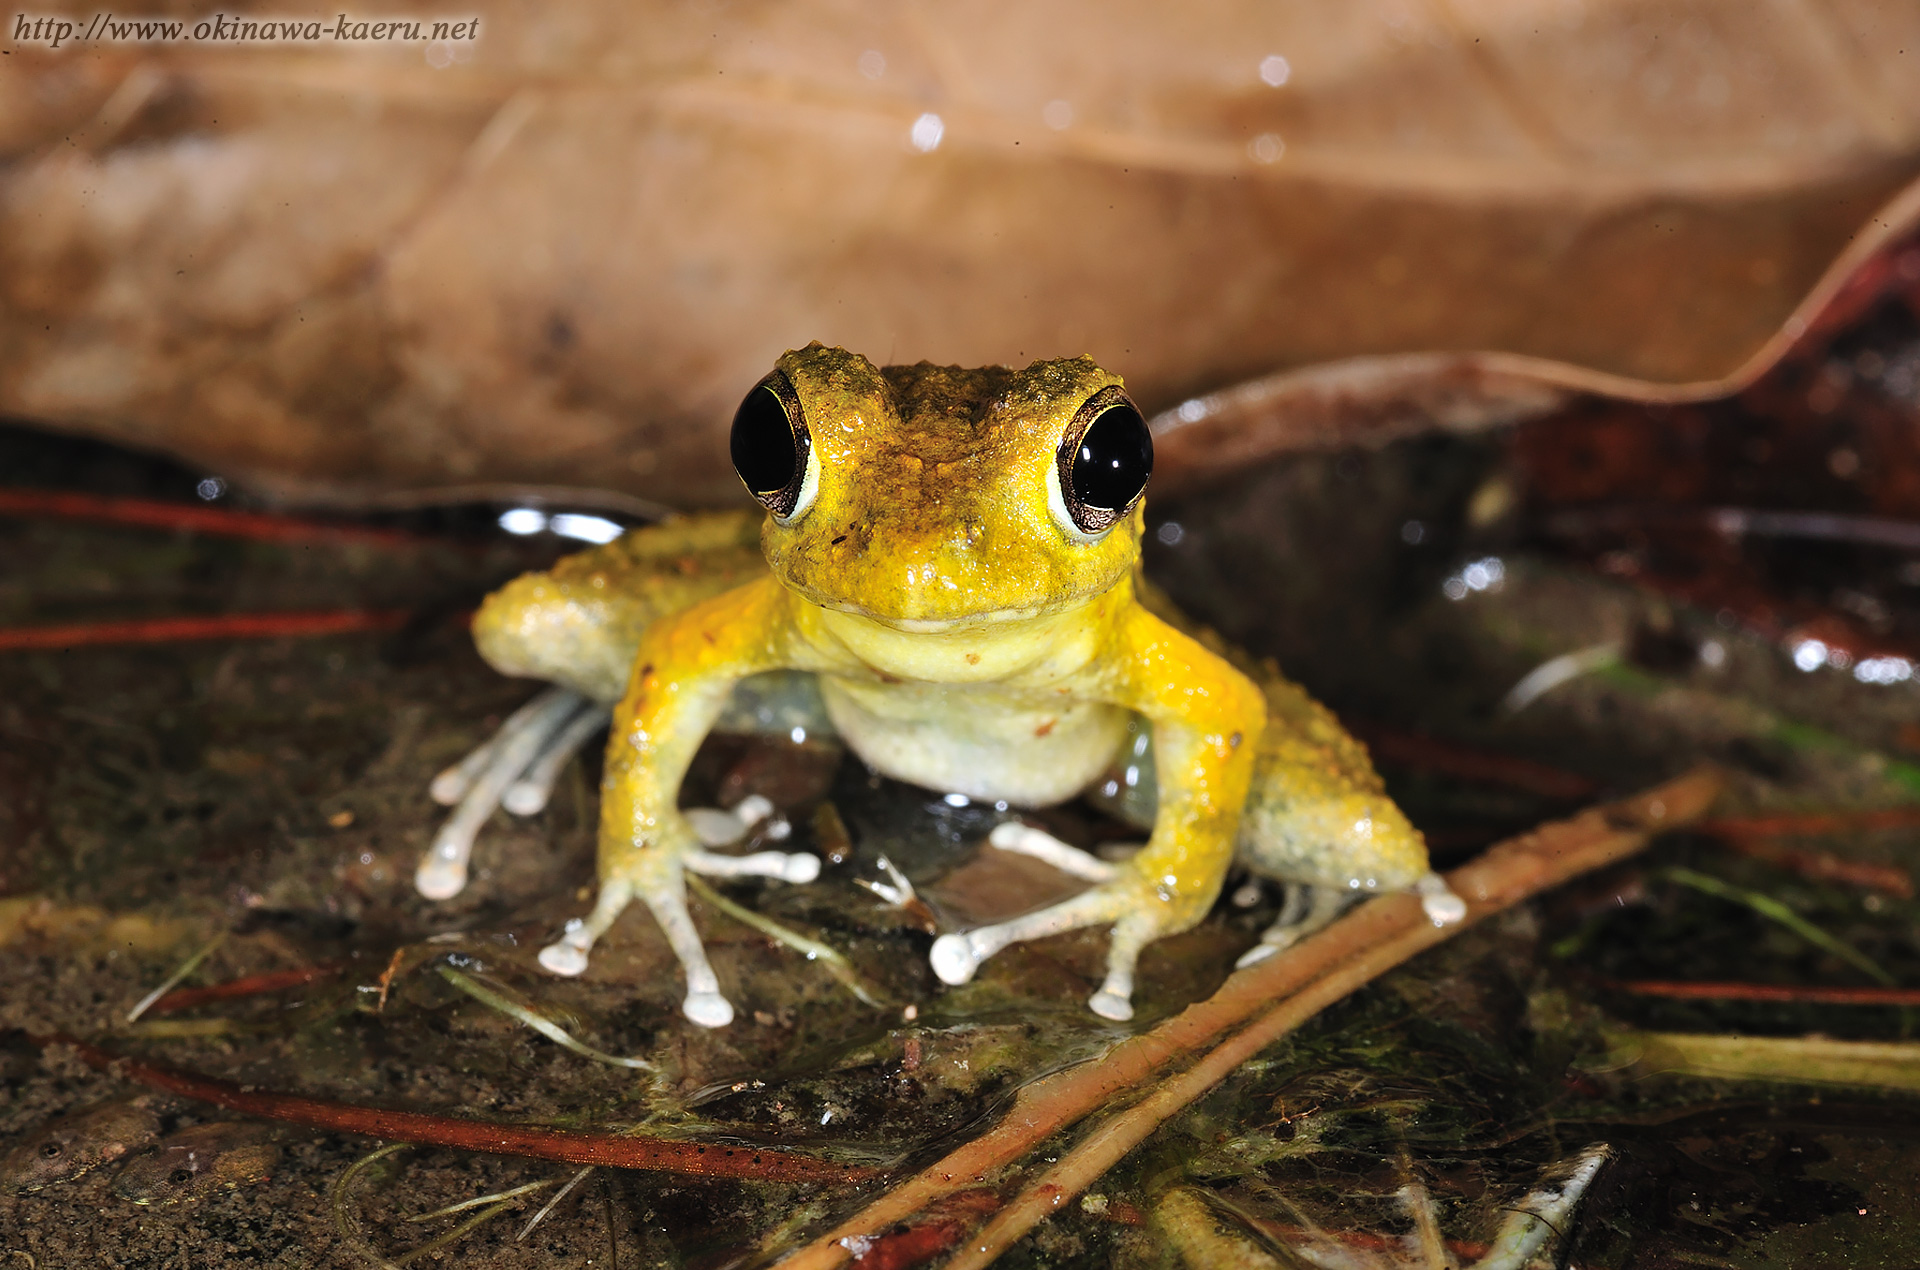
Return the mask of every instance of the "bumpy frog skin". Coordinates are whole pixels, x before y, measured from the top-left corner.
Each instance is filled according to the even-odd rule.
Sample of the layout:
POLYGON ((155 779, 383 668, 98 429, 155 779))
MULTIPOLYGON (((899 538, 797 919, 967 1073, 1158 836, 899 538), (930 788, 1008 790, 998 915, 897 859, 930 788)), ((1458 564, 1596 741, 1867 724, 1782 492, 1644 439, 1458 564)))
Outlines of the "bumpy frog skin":
MULTIPOLYGON (((556 973, 580 973, 592 944, 635 898, 650 908, 687 971, 686 1016, 711 1027, 733 1017, 686 909, 683 871, 813 880, 816 859, 770 851, 743 857, 708 852, 678 804, 681 778, 743 679, 780 671, 815 675, 834 728, 873 769, 935 790, 1033 808, 1078 796, 1118 762, 1132 774, 1103 788, 1109 805, 1152 824, 1146 847, 1118 866, 1084 856, 1068 866, 1096 884, 1063 902, 1008 922, 941 937, 931 955, 938 976, 959 984, 1006 944, 1094 924, 1112 928, 1106 979, 1089 1004, 1106 1018, 1130 1018, 1134 965, 1147 942, 1192 926, 1207 913, 1235 856, 1259 874, 1317 888, 1313 914, 1269 933, 1266 952, 1330 916, 1348 894, 1420 889, 1436 922, 1455 918, 1460 907, 1429 872, 1423 840, 1385 796, 1364 752, 1324 710, 1270 668, 1238 668, 1137 580, 1142 503, 1085 513, 1062 483, 1090 417, 1125 401, 1119 378, 1085 358, 1037 362, 1025 369, 873 365, 860 355, 818 345, 785 354, 764 384, 796 423, 794 478, 783 491, 758 493, 769 508, 753 551, 751 520, 735 513, 699 517, 639 531, 512 583, 488 599, 473 623, 480 652, 502 672, 548 679, 570 691, 538 699, 474 756, 435 781, 436 797, 464 803, 420 868, 420 890, 441 897, 461 889, 472 832, 503 796, 511 810, 535 810, 559 765, 602 716, 583 699, 616 700, 603 786, 598 903, 540 957, 556 973)), ((1062 859, 1072 848, 1005 825, 994 844, 1062 859)))

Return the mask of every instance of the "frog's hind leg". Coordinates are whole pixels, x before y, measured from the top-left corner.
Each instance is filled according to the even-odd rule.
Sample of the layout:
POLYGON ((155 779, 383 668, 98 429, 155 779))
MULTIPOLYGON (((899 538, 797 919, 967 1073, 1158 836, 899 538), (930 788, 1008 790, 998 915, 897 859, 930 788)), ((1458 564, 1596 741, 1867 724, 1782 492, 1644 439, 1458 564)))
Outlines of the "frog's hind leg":
POLYGON ((1373 894, 1411 892, 1419 896, 1428 918, 1440 926, 1462 919, 1466 906, 1430 868, 1424 838, 1390 799, 1364 748, 1341 728, 1330 712, 1269 668, 1262 680, 1270 721, 1260 740, 1253 781, 1242 815, 1237 846, 1238 859, 1258 875, 1307 889, 1304 899, 1292 889, 1280 918, 1239 964, 1252 964, 1330 923, 1349 903, 1373 894))
POLYGON ((429 790, 437 801, 458 806, 439 831, 416 872, 415 885, 422 895, 434 899, 448 899, 464 889, 475 836, 497 806, 521 784, 530 788, 508 808, 528 815, 544 804, 546 791, 565 762, 605 721, 607 709, 568 689, 553 686, 535 697, 508 719, 491 739, 435 778, 429 790), (530 794, 537 783, 539 798, 535 804, 530 794))

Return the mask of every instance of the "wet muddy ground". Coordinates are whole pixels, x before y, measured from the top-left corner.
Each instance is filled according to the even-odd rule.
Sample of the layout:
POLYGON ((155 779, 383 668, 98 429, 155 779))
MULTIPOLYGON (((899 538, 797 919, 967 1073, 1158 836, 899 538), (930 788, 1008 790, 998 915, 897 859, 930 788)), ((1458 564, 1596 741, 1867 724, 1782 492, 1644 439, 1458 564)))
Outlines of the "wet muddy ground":
MULTIPOLYGON (((996 813, 876 779, 821 738, 716 736, 688 784, 691 804, 765 792, 827 867, 817 884, 721 883, 727 899, 845 953, 842 977, 697 897, 693 908, 740 1018, 718 1032, 682 1020, 678 968, 641 914, 622 920, 580 981, 545 975, 532 955, 588 897, 599 760, 577 760, 543 813, 489 823, 465 894, 437 905, 414 893, 411 871, 442 816, 426 785, 532 693, 481 664, 463 622, 484 591, 567 550, 563 539, 504 535, 480 507, 386 518, 387 540, 270 541, 34 515, 0 518, 0 628, 271 610, 404 611, 403 624, 365 633, 0 651, 0 1149, 0 1264, 10 1267, 721 1266, 765 1264, 858 1209, 880 1184, 716 1180, 598 1168, 518 1238, 576 1166, 432 1147, 374 1154, 373 1138, 256 1122, 92 1069, 55 1032, 252 1088, 455 1116, 798 1150, 832 1162, 904 1172, 979 1131, 1025 1081, 1096 1054, 1214 990, 1277 910, 1272 892, 1151 949, 1131 1025, 1091 1016, 1103 937, 1079 933, 1007 950, 962 989, 939 986, 925 963, 934 930, 1033 906, 1076 885, 1042 865, 981 848, 996 813), (460 988, 459 975, 519 998, 596 1050, 650 1063, 637 1071, 568 1051, 460 988), (253 980, 270 989, 126 1016, 201 951, 185 988, 253 980), (913 879, 926 908, 891 908, 855 880, 883 881, 882 853, 913 879), (532 1185, 496 1206, 448 1207, 532 1185), (489 1220, 407 1259, 480 1213, 489 1220)), ((1812 1061, 1758 1081, 1665 1071, 1649 1032, 1906 1042, 1917 1012, 1901 1005, 1655 996, 1649 982, 1848 988, 1920 985, 1920 823, 1895 817, 1790 838, 1692 832, 1472 931, 1373 984, 1246 1065, 1007 1255, 1005 1265, 1200 1265, 1233 1240, 1274 1265, 1394 1265, 1414 1224, 1398 1192, 1424 1185, 1455 1259, 1470 1262, 1519 1198, 1593 1143, 1613 1149, 1555 1255, 1572 1266, 1910 1267, 1920 1262, 1920 1080, 1843 1083, 1812 1061)), ((1920 684, 1866 682, 1840 665, 1797 666, 1797 646, 1732 610, 1686 603, 1540 534, 1515 449, 1498 436, 1287 460, 1183 505, 1152 506, 1147 570, 1191 612, 1308 685, 1361 734, 1444 868, 1525 827, 1712 760, 1729 773, 1717 818, 1911 808, 1920 803, 1920 684), (1620 650, 1512 713, 1499 706, 1516 682, 1556 656, 1603 645, 1620 650)), ((15 428, 0 435, 7 484, 194 503, 200 473, 15 428)), ((958 1195, 926 1225, 950 1238, 1021 1181, 1017 1168, 958 1195)), ((1044 817, 1059 835, 1090 846, 1118 831, 1084 806, 1044 817)), ((934 1235, 868 1250, 869 1265, 913 1265, 941 1248, 934 1235)), ((1894 570, 1872 553, 1826 569, 1894 570)))

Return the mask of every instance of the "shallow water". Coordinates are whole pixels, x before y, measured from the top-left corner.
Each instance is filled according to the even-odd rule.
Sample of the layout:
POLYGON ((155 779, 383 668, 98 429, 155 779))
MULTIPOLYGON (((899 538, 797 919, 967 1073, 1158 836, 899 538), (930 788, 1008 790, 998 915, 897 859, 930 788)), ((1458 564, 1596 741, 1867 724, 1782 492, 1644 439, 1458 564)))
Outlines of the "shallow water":
MULTIPOLYGON (((467 892, 441 905, 413 893, 411 871, 440 817, 426 783, 531 693, 478 662, 460 619, 484 590, 563 551, 559 540, 502 536, 477 512, 397 519, 412 545, 278 544, 48 520, 0 521, 0 619, 13 626, 170 614, 347 607, 412 611, 408 625, 383 633, 0 653, 0 935, 9 972, 0 983, 0 1148, 139 1090, 29 1037, 55 1031, 258 1088, 475 1118, 789 1147, 848 1163, 914 1167, 982 1129, 1024 1082, 1106 1049, 1217 988, 1278 907, 1271 891, 1149 951, 1134 1024, 1107 1024, 1082 1008, 1099 975, 1102 939, 1086 932, 1007 950, 965 988, 940 987, 925 964, 931 922, 979 921, 1074 886, 1042 865, 980 849, 994 815, 872 777, 826 742, 719 736, 689 779, 690 803, 766 789, 795 825, 794 846, 839 857, 813 886, 725 882, 730 899, 842 951, 879 1006, 772 938, 694 901, 739 1021, 715 1033, 680 1018, 678 967, 638 913, 616 927, 583 980, 552 979, 532 959, 590 885, 597 759, 576 761, 542 814, 488 825, 467 892), (192 986, 306 967, 337 968, 301 984, 125 1021, 132 1006, 223 930, 192 986), (562 1049, 433 973, 446 964, 512 992, 595 1049, 652 1062, 651 1073, 607 1066, 562 1049), (927 908, 893 909, 859 886, 883 852, 915 882, 927 908)), ((1911 898, 1689 834, 1506 915, 1386 976, 1239 1070, 1011 1252, 1006 1265, 1200 1265, 1232 1239, 1277 1264, 1387 1264, 1414 1226, 1398 1191, 1424 1185, 1455 1256, 1469 1260, 1520 1198, 1591 1143, 1613 1147, 1559 1255, 1576 1265, 1908 1266, 1920 1241, 1920 1100, 1886 1088, 1661 1074, 1632 1059, 1639 1031, 1905 1040, 1913 1013, 1891 1006, 1667 999, 1634 989, 1649 980, 1871 987, 1860 966, 1750 905, 1702 890, 1682 869, 1772 900, 1902 985, 1920 984, 1920 911, 1911 898)), ((1448 866, 1515 831, 1714 760, 1729 772, 1719 816, 1912 805, 1920 796, 1920 754, 1901 747, 1920 689, 1798 669, 1780 639, 1595 569, 1543 536, 1524 502, 1481 516, 1521 479, 1504 437, 1286 460, 1184 505, 1152 508, 1148 571, 1189 610, 1307 684, 1371 742, 1391 788, 1448 866), (1509 715, 1497 707, 1511 686, 1551 656, 1611 641, 1627 653, 1509 715)), ((514 1237, 575 1167, 428 1147, 382 1158, 332 1190, 377 1143, 348 1133, 280 1130, 277 1164, 145 1209, 116 1194, 117 1160, 0 1200, 0 1252, 23 1250, 39 1265, 355 1267, 418 1246, 480 1210, 409 1222, 451 1204, 545 1180, 443 1252, 469 1266, 764 1264, 857 1209, 874 1187, 719 1180, 597 1169, 519 1243, 514 1237)), ((195 476, 152 461, 12 431, 3 440, 23 480, 110 493, 187 498, 195 476)), ((1021 1183, 1018 1168, 954 1197, 864 1263, 902 1265, 937 1252, 1021 1183)), ((1908 826, 1792 840, 1795 849, 1914 875, 1920 831, 1908 826)), ((150 1102, 166 1135, 238 1117, 183 1098, 150 1102)), ((1069 807, 1045 817, 1056 834, 1089 845, 1118 834, 1093 808, 1069 807)))

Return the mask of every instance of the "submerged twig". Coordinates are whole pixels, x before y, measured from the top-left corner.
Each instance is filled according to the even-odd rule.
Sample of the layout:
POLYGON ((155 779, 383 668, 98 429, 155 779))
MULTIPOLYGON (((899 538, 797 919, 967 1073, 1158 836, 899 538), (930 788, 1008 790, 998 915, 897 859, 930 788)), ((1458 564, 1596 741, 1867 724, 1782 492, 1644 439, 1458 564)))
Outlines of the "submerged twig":
POLYGON ((1457 742, 1343 717, 1342 721, 1366 745, 1376 760, 1413 767, 1468 781, 1510 787, 1554 799, 1581 800, 1592 796, 1598 785, 1589 778, 1525 758, 1463 746, 1457 742))
POLYGON ((127 1023, 133 1023, 195 971, 225 942, 229 932, 222 930, 181 964, 170 976, 133 1006, 124 1018, 127 1023))
POLYGON ((331 1197, 336 1229, 351 1249, 375 1263, 382 1270, 398 1270, 457 1241, 473 1230, 505 1212, 521 1194, 552 1184, 548 1181, 529 1184, 493 1195, 478 1197, 452 1205, 433 1213, 406 1219, 410 1222, 423 1222, 484 1205, 482 1211, 420 1245, 390 1259, 382 1255, 361 1235, 348 1207, 350 1187, 359 1174, 383 1158, 412 1148, 417 1144, 401 1142, 378 1149, 349 1166, 335 1183, 331 1197))
POLYGON ((1702 822, 1698 827, 1699 832, 1712 835, 1749 836, 1806 836, 1871 831, 1920 826, 1920 804, 1879 809, 1805 813, 1788 813, 1739 817, 1718 817, 1702 822))
POLYGON ((457 1241, 481 1225, 503 1214, 513 1206, 513 1201, 509 1199, 496 1202, 445 1232, 393 1259, 393 1265, 402 1268, 457 1241))
POLYGON ((1557 656, 1539 665, 1514 684, 1501 702, 1501 711, 1506 714, 1517 713, 1549 691, 1576 678, 1618 664, 1622 654, 1621 646, 1615 643, 1605 643, 1557 656))
POLYGON ((1529 1194, 1501 1225, 1487 1254, 1473 1265, 1472 1270, 1519 1270, 1533 1263, 1551 1236, 1559 1234, 1592 1181, 1612 1153, 1607 1143, 1591 1145, 1576 1158, 1570 1172, 1557 1187, 1542 1187, 1529 1194))
MULTIPOLYGON (((1912 898, 1915 891, 1912 875, 1898 866, 1846 859, 1828 852, 1779 844, 1760 834, 1744 836, 1727 830, 1713 835, 1731 851, 1790 871, 1814 881, 1836 882, 1878 891, 1904 899, 1912 898)), ((1702 825, 1701 832, 1711 832, 1708 826, 1702 825)))
POLYGON ((443 964, 437 968, 441 976, 454 986, 489 1007, 512 1018, 567 1049, 595 1061, 610 1065, 650 1071, 654 1065, 643 1059, 612 1055, 586 1044, 524 1003, 515 1000, 496 988, 483 984, 451 966, 443 964))
POLYGON ((535 1213, 515 1237, 515 1242, 523 1242, 532 1232, 557 1206, 569 1193, 591 1174, 594 1166, 586 1166, 577 1171, 548 1202, 535 1213))
POLYGON ((687 873, 686 880, 688 887, 705 902, 711 904, 725 914, 815 961, 866 1005, 884 1009, 885 1002, 870 988, 844 955, 830 945, 801 934, 726 898, 695 874, 687 873))
POLYGON ((898 1223, 940 1197, 979 1184, 976 1180, 1016 1160, 1056 1133, 1137 1088, 1163 1066, 1254 1020, 1192 1066, 1101 1126, 967 1243, 948 1270, 982 1266, 1100 1175, 1156 1127, 1277 1038, 1377 975, 1479 921, 1576 875, 1620 860, 1643 848, 1654 833, 1690 822, 1702 815, 1721 787, 1718 774, 1702 769, 1633 798, 1557 822, 1493 847, 1479 859, 1449 876, 1449 886, 1470 906, 1465 921, 1437 929, 1426 919, 1416 896, 1376 898, 1287 951, 1233 974, 1217 993, 1148 1032, 1118 1045, 1101 1059, 1036 1081, 1022 1090, 1013 1107, 995 1126, 905 1182, 781 1263, 793 1270, 832 1270, 851 1256, 843 1240, 864 1238, 898 1223))
POLYGON ((1699 825, 1698 832, 1716 839, 1735 852, 1785 868, 1817 881, 1834 881, 1880 891, 1902 898, 1912 898, 1916 892, 1913 876, 1902 867, 1845 858, 1826 851, 1782 844, 1771 839, 1863 833, 1920 826, 1920 805, 1890 808, 1714 818, 1699 825))
POLYGON ((1676 866, 1662 871, 1669 879, 1707 894, 1743 905, 1792 931, 1808 942, 1844 960, 1886 987, 1898 986, 1895 978, 1867 956, 1803 918, 1781 902, 1769 896, 1732 885, 1714 877, 1676 866))
POLYGON ((412 1148, 413 1144, 399 1141, 378 1149, 356 1161, 345 1170, 335 1182, 330 1194, 331 1206, 337 1232, 349 1248, 372 1261, 382 1270, 400 1270, 396 1263, 383 1256, 362 1237, 348 1207, 350 1188, 362 1172, 384 1158, 412 1148))
POLYGON ((860 1182, 880 1175, 880 1168, 842 1163, 787 1149, 723 1145, 639 1135, 589 1133, 522 1124, 503 1124, 359 1105, 258 1089, 117 1055, 68 1035, 33 1037, 40 1044, 61 1043, 72 1047, 82 1062, 144 1085, 251 1115, 328 1130, 478 1152, 621 1168, 655 1170, 703 1177, 802 1182, 860 1182))
POLYGON ((1633 1060, 1642 1070, 1721 1078, 1843 1085, 1920 1091, 1920 1043, 1846 1041, 1820 1037, 1793 1038, 1622 1032, 1611 1038, 1616 1049, 1635 1053, 1633 1060))
POLYGON ((506 1201, 551 1186, 554 1179, 542 1179, 503 1191, 469 1198, 430 1212, 404 1219, 411 1223, 422 1223, 438 1219, 473 1208, 506 1201))

